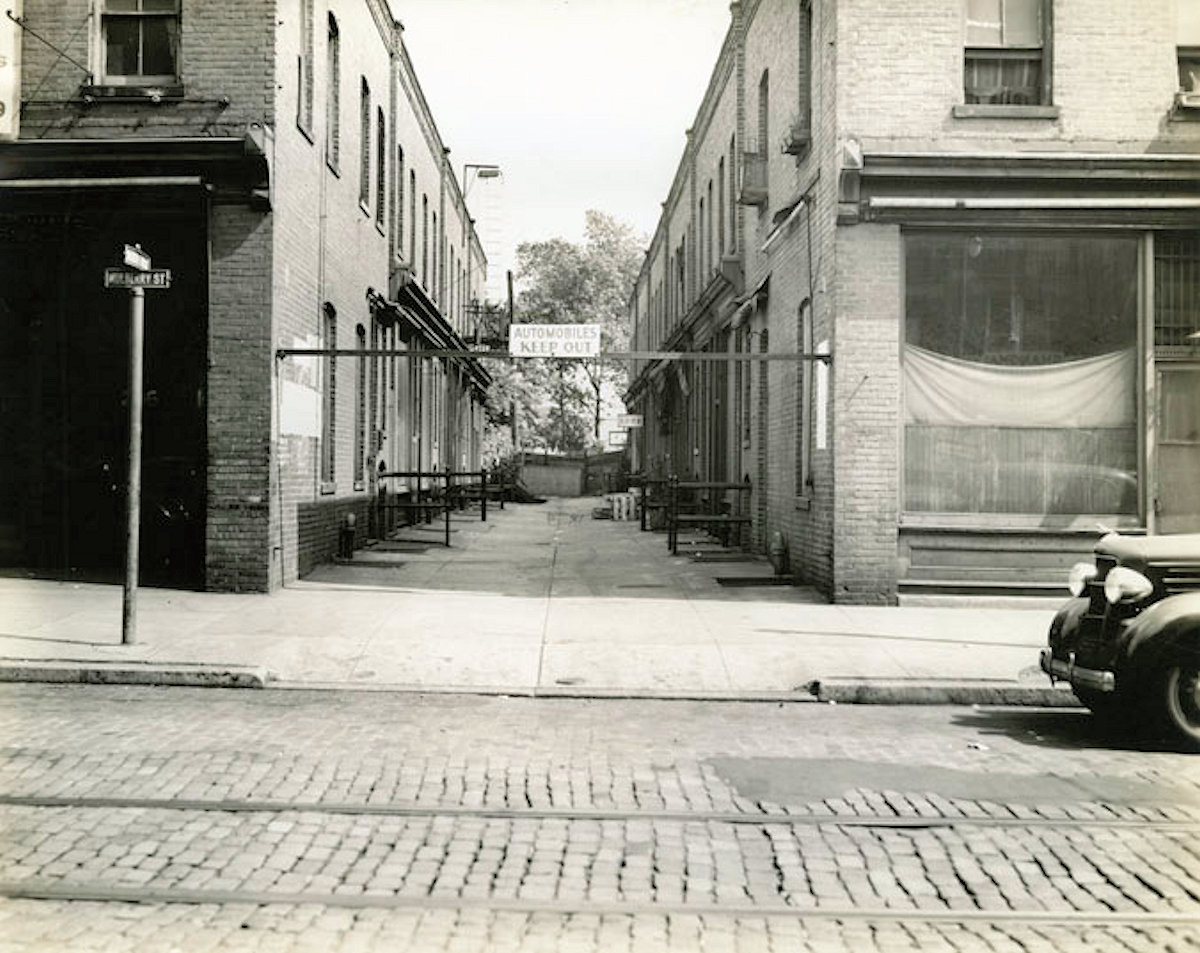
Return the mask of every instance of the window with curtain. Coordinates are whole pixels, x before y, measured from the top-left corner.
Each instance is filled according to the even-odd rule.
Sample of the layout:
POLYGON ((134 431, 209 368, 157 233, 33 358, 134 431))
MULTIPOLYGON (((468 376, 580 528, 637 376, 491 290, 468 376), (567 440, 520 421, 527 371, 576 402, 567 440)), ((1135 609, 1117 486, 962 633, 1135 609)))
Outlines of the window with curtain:
POLYGON ((910 232, 905 235, 906 285, 903 373, 905 438, 904 505, 908 512, 1024 514, 1038 517, 1137 513, 1136 369, 1138 261, 1137 236, 940 232, 910 232))
POLYGON ((968 104, 1037 105, 1050 104, 1047 47, 1047 0, 966 0, 966 44, 964 58, 964 101, 968 104))
POLYGON ((178 78, 178 55, 180 24, 180 0, 103 0, 101 8, 101 27, 103 35, 103 83, 113 85, 138 85, 150 83, 175 83, 178 78))

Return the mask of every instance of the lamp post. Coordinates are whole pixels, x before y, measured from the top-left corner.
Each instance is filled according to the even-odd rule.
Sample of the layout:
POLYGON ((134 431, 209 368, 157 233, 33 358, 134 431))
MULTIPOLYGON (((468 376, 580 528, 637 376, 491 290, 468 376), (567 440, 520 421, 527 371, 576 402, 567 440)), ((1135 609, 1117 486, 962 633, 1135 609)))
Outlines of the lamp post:
MULTIPOLYGON (((470 191, 471 186, 477 179, 496 179, 502 177, 502 171, 499 165, 488 163, 468 163, 463 165, 462 174, 462 195, 465 203, 470 191), (474 170, 475 174, 472 180, 468 182, 468 174, 470 170, 474 170)), ((472 293, 472 287, 471 280, 474 258, 469 242, 467 248, 467 284, 466 291, 468 299, 468 305, 476 308, 475 318, 477 331, 479 317, 477 303, 479 298, 472 293)), ((470 221, 474 235, 475 218, 471 217, 470 221)))

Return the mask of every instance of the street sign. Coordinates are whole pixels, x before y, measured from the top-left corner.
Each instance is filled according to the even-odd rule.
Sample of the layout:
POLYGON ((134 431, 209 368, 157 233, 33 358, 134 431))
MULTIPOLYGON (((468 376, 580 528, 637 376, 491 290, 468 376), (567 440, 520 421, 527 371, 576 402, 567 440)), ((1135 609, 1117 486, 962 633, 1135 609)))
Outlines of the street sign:
POLYGON ((608 446, 616 448, 620 447, 624 447, 628 445, 628 431, 622 430, 614 430, 609 432, 607 436, 608 446))
POLYGON ((156 269, 145 271, 134 271, 121 268, 106 268, 104 276, 104 288, 133 288, 137 287, 155 289, 166 289, 170 287, 172 275, 170 269, 156 269))
POLYGON ((643 415, 639 414, 624 414, 617 417, 617 427, 621 429, 634 429, 643 427, 644 423, 643 415))
POLYGON ((601 331, 599 324, 511 324, 509 330, 509 355, 520 357, 555 357, 578 358, 595 357, 599 355, 601 331))
POLYGON ((133 245, 125 244, 123 250, 123 264, 129 267, 141 271, 148 271, 151 267, 151 260, 148 254, 143 251, 139 245, 133 245))

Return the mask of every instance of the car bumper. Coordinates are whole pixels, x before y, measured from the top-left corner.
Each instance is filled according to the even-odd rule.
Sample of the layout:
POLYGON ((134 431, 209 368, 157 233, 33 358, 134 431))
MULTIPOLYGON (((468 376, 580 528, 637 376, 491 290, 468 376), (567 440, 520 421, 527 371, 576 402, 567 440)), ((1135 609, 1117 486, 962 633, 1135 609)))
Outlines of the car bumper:
POLYGON ((1073 658, 1066 660, 1054 658, 1050 648, 1043 648, 1040 654, 1040 667, 1053 680, 1063 680, 1074 686, 1083 687, 1102 692, 1115 692, 1115 674, 1110 671, 1085 668, 1075 664, 1073 658))

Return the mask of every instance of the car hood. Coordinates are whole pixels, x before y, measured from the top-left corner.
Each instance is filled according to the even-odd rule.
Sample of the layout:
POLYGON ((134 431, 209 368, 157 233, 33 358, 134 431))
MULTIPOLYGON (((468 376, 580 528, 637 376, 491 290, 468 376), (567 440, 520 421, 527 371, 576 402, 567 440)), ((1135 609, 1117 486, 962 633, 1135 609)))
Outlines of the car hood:
POLYGON ((1140 537, 1109 533, 1097 542, 1094 550, 1097 555, 1111 556, 1122 562, 1138 561, 1142 563, 1172 561, 1200 562, 1200 533, 1151 536, 1140 537))

